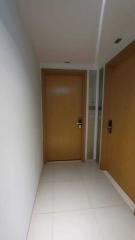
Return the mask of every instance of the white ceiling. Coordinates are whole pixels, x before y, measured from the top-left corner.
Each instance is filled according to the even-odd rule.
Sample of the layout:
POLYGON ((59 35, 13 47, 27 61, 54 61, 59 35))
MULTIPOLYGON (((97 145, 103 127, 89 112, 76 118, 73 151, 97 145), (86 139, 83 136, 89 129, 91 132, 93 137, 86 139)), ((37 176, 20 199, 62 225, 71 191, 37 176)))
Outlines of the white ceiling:
POLYGON ((95 58, 95 53, 99 22, 101 6, 102 0, 19 0, 20 4, 21 11, 28 31, 32 41, 37 53, 39 59, 42 64, 43 62, 50 63, 62 63, 65 61, 70 61, 74 64, 89 64, 94 62, 95 58))
POLYGON ((135 21, 135 0, 106 0, 104 13, 103 18, 100 18, 102 4, 105 0, 33 0, 18 0, 23 18, 28 32, 39 59, 40 63, 52 64, 56 65, 69 60, 72 64, 91 65, 95 64, 96 52, 98 48, 98 43, 100 43, 100 47, 98 53, 98 58, 101 65, 117 53, 130 42, 135 38, 135 29, 134 25, 135 21), (117 45, 113 44, 117 37, 122 37, 123 41, 117 45), (102 27, 101 38, 100 37, 100 27, 102 27))
POLYGON ((100 45, 99 60, 101 64, 105 63, 118 53, 126 46, 135 39, 135 0, 106 0, 106 2, 103 21, 102 26, 102 32, 100 45), (124 39, 117 45, 113 42, 119 37, 124 39))

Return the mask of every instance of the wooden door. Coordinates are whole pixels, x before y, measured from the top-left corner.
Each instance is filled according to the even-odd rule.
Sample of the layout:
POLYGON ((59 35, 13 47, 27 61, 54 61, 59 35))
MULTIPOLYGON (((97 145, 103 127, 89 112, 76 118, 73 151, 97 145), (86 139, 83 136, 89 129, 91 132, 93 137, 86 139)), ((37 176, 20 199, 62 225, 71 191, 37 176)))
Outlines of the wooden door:
POLYGON ((106 65, 105 84, 104 112, 103 117, 103 129, 102 140, 101 163, 101 168, 108 171, 130 197, 135 202, 135 42, 134 42, 131 44, 117 56, 111 61, 106 65), (107 129, 109 119, 112 120, 112 133, 109 133, 107 129))
POLYGON ((79 160, 83 159, 84 147, 84 140, 83 142, 84 134, 84 127, 85 123, 84 112, 84 100, 85 96, 84 92, 85 76, 85 71, 53 70, 42 70, 42 78, 43 100, 43 117, 44 139, 44 157, 46 161, 67 160, 79 160), (83 125, 81 127, 81 121, 83 125))

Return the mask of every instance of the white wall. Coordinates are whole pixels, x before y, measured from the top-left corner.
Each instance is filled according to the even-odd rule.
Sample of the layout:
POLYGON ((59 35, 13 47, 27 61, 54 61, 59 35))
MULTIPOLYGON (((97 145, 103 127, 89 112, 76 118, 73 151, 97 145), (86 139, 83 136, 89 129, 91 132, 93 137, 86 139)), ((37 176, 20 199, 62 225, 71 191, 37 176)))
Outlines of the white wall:
POLYGON ((26 237, 33 205, 42 166, 42 138, 41 115, 41 92, 39 67, 35 59, 25 34, 23 30, 23 26, 17 13, 17 10, 12 0, 0 0, 0 240, 26 240, 26 237))

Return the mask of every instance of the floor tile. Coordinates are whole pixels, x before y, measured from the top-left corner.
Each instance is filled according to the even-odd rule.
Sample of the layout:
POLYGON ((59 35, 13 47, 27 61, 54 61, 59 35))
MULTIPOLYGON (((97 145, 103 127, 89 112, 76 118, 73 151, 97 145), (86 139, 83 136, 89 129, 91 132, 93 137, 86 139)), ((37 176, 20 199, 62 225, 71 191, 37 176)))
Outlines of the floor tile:
POLYGON ((56 240, 103 240, 102 234, 101 233, 96 225, 94 212, 91 210, 92 211, 74 212, 70 213, 54 214, 53 233, 53 239, 56 240))
POLYGON ((103 171, 101 171, 98 167, 96 163, 93 163, 93 161, 91 161, 87 162, 85 165, 85 163, 81 165, 80 166, 80 172, 83 179, 88 179, 86 178, 90 179, 105 178, 103 171))
POLYGON ((53 211, 53 199, 54 187, 54 183, 52 182, 48 182, 45 181, 41 182, 38 190, 36 199, 35 203, 34 212, 41 213, 48 213, 53 211))
POLYGON ((100 228, 103 232, 104 236, 104 240, 135 240, 135 217, 134 217, 132 212, 127 208, 129 207, 112 207, 114 208, 110 208, 96 209, 96 213, 98 228, 100 228))
POLYGON ((63 211, 81 209, 86 209, 90 207, 87 194, 82 183, 83 182, 76 182, 72 181, 74 182, 56 182, 54 185, 54 210, 57 211, 63 211))
POLYGON ((28 236, 28 239, 26 240, 52 240, 52 215, 50 214, 34 214, 32 220, 28 236))
POLYGON ((54 170, 54 179, 55 183, 57 181, 80 181, 81 176, 80 173, 80 169, 78 164, 74 165, 76 164, 61 164, 57 166, 54 170))
POLYGON ((121 197, 116 191, 112 185, 105 176, 105 178, 104 178, 100 178, 88 180, 88 178, 85 182, 84 180, 85 186, 87 190, 88 195, 91 206, 95 208, 111 206, 123 205, 125 204, 122 198, 121 197))
POLYGON ((44 181, 53 181, 54 179, 54 169, 55 165, 51 164, 45 164, 44 167, 41 178, 41 182, 44 181))
POLYGON ((34 209, 33 216, 28 237, 28 240, 128 240, 126 239, 135 240, 135 217, 134 217, 125 203, 104 174, 97 168, 97 164, 93 161, 89 161, 85 163, 56 163, 46 164, 43 171, 39 186, 34 209))

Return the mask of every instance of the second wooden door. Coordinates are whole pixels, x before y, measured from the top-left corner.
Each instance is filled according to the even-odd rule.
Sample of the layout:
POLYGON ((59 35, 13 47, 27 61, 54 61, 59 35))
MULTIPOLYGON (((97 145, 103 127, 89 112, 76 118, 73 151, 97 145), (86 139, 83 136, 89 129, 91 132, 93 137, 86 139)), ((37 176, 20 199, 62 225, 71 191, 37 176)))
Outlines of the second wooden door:
POLYGON ((104 110, 103 119, 102 143, 101 156, 101 168, 108 171, 134 202, 135 200, 135 139, 135 41, 114 58, 106 65, 105 84, 104 110))

